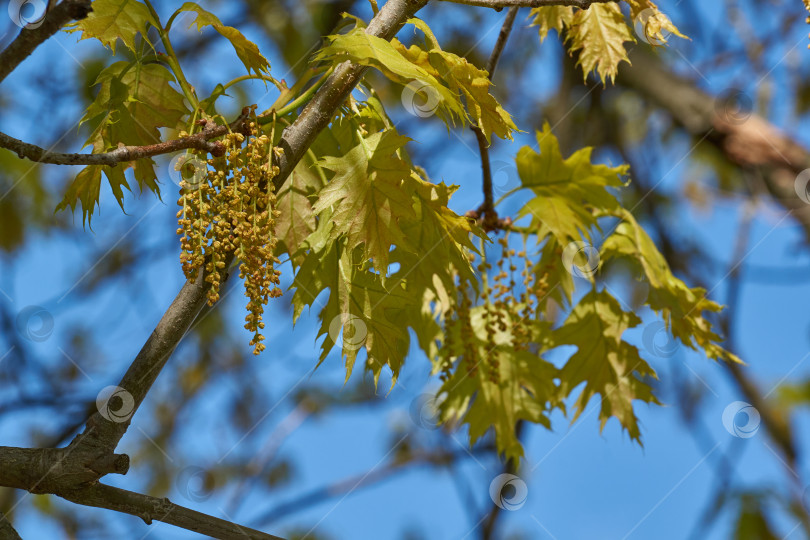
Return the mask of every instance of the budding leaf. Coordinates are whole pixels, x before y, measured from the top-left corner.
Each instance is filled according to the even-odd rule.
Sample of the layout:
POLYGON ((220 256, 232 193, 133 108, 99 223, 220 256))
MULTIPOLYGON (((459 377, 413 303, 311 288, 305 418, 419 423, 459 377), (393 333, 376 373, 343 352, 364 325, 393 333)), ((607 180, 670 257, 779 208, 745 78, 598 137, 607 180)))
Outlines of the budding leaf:
POLYGON ((95 0, 92 4, 92 9, 87 17, 66 26, 66 32, 82 32, 81 39, 96 38, 105 46, 111 49, 114 55, 117 39, 120 39, 133 53, 136 49, 135 37, 139 34, 146 34, 149 25, 158 26, 146 5, 138 0, 95 0))

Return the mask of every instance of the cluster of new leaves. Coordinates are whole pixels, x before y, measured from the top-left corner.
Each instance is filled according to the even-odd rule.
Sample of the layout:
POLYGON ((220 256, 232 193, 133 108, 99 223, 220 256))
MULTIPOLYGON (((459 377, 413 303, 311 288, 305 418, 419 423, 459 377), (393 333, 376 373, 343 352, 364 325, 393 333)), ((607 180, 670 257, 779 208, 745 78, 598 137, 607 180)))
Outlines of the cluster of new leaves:
MULTIPOLYGON (((534 18, 533 23, 538 26, 541 41, 546 38, 550 30, 555 29, 565 41, 571 54, 579 53, 577 64, 582 66, 585 77, 594 70, 604 82, 615 79, 621 61, 629 61, 624 43, 636 41, 621 9, 619 3, 599 3, 591 5, 586 9, 569 6, 551 6, 534 8, 531 13, 534 18)), ((646 42, 655 45, 666 43, 668 34, 672 34, 685 38, 665 14, 650 0, 625 0, 630 8, 630 16, 637 30, 646 42)))
MULTIPOLYGON (((690 288, 673 275, 662 255, 629 212, 623 209, 616 194, 628 167, 611 167, 591 163, 591 148, 582 149, 564 159, 556 139, 547 124, 537 135, 539 152, 523 146, 516 157, 521 184, 516 193, 531 194, 518 215, 527 218, 525 256, 535 262, 523 268, 523 292, 518 296, 514 279, 505 290, 512 300, 493 303, 486 279, 492 265, 484 262, 477 267, 485 288, 476 307, 466 306, 468 293, 463 288, 456 309, 445 309, 445 326, 453 329, 444 336, 452 344, 434 356, 434 371, 447 373, 438 398, 442 421, 468 422, 473 441, 494 427, 498 450, 515 459, 523 454, 515 433, 516 421, 523 419, 549 426, 548 414, 556 407, 565 411, 565 402, 577 393, 573 416, 576 420, 594 396, 599 395, 601 426, 615 416, 633 439, 640 440, 640 432, 632 402, 658 403, 647 380, 656 374, 635 346, 624 340, 624 333, 643 321, 595 281, 601 263, 621 258, 640 270, 650 287, 646 305, 661 315, 672 334, 693 350, 701 349, 711 358, 728 361, 740 360, 719 345, 720 339, 705 316, 722 308, 707 298, 704 289, 690 288), (575 346, 578 350, 556 367, 543 354, 562 346, 575 346), (574 304, 574 275, 590 285, 590 290, 574 304), (600 250, 590 244, 596 231, 606 235, 600 250), (561 309, 569 314, 561 322, 557 319, 561 309), (495 316, 499 325, 487 322, 495 316)), ((499 267, 495 280, 504 275, 499 267)))
POLYGON ((407 87, 413 94, 420 93, 435 108, 435 112, 450 126, 459 121, 464 125, 471 123, 480 128, 489 142, 492 134, 511 139, 511 132, 517 129, 510 116, 489 92, 491 84, 486 70, 479 69, 465 59, 441 49, 433 33, 425 23, 417 18, 408 21, 424 33, 426 40, 425 49, 413 44, 408 49, 395 38, 389 41, 366 34, 361 23, 348 33, 330 36, 328 45, 317 54, 316 59, 337 63, 346 60, 378 69, 390 79, 407 87))
POLYGON ((404 147, 408 140, 392 128, 378 100, 372 97, 367 103, 354 104, 314 143, 315 154, 325 156, 311 165, 323 175, 323 181, 300 166, 279 193, 280 223, 306 223, 310 233, 282 225, 279 235, 297 268, 293 300, 296 320, 305 307, 314 305, 322 291, 329 288, 329 297, 320 311, 323 361, 336 343, 340 343, 349 378, 360 348, 367 350, 367 366, 378 380, 384 365, 390 367, 395 382, 409 348, 409 328, 413 329, 424 347, 430 348, 437 335, 437 325, 423 308, 424 298, 453 285, 458 274, 475 279, 464 249, 473 249, 470 234, 483 235, 471 221, 452 212, 447 206, 454 187, 432 183, 410 162, 404 147), (292 197, 302 198, 299 204, 290 204, 292 197))
MULTIPOLYGON (((253 201, 262 182, 236 184, 242 174, 228 164, 213 174, 206 197, 194 195, 188 182, 183 183, 186 206, 197 203, 197 214, 181 214, 187 271, 210 267, 214 283, 225 258, 216 246, 240 249, 234 239, 248 239, 253 270, 243 273, 254 293, 248 329, 258 334, 263 301, 275 295, 272 263, 286 254, 294 269, 294 321, 307 306, 317 308, 322 339, 321 363, 337 345, 349 377, 361 350, 376 382, 386 366, 395 382, 411 346, 411 331, 444 383, 439 391, 441 419, 448 424, 468 423, 472 441, 493 429, 499 451, 514 460, 524 452, 514 430, 521 419, 551 427, 548 414, 573 402, 575 419, 594 396, 599 395, 601 424, 615 416, 634 440, 640 437, 633 401, 657 403, 647 380, 656 375, 624 333, 642 322, 597 282, 591 255, 602 261, 627 260, 651 284, 646 302, 685 345, 720 360, 738 360, 722 348, 706 316, 721 307, 674 276, 656 246, 617 198, 629 168, 593 164, 589 147, 564 159, 548 124, 538 134, 538 151, 524 146, 516 156, 523 205, 516 217, 524 246, 517 253, 507 238, 500 239, 501 252, 493 259, 486 249, 490 240, 472 219, 458 215, 448 207, 456 187, 430 181, 426 172, 412 163, 407 152, 408 137, 397 132, 372 88, 364 88, 365 101, 350 97, 277 192, 277 197, 246 213, 240 201, 253 201), (205 205, 233 191, 227 218, 205 205), (574 275, 584 277, 589 289, 575 302, 574 275), (577 347, 569 358, 560 358, 561 347, 577 347), (599 250, 593 246, 597 231, 605 237, 599 250), (203 250, 197 252, 192 240, 204 238, 203 250), (588 263, 576 258, 587 252, 588 263), (521 278, 514 277, 522 260, 521 278)), ((169 30, 179 14, 188 11, 199 29, 209 26, 229 40, 251 77, 269 80, 269 64, 252 42, 194 3, 185 3, 163 27, 149 1, 95 0, 93 14, 73 27, 85 38, 96 38, 114 51, 119 38, 136 58, 111 64, 98 78, 99 93, 83 118, 96 126, 88 141, 96 154, 124 145, 149 145, 160 141, 160 129, 194 132, 203 113, 216 117, 216 101, 229 82, 201 100, 184 76, 169 41, 169 30), (165 53, 155 55, 146 34, 151 26, 158 32, 165 53)), ((423 44, 410 46, 368 35, 359 19, 348 32, 331 36, 313 59, 322 71, 346 60, 374 68, 413 95, 422 95, 448 127, 474 125, 490 137, 510 139, 517 126, 491 93, 489 74, 442 47, 423 20, 408 21, 425 35, 423 44)), ((605 81, 615 76, 618 64, 627 57, 623 43, 633 40, 618 4, 608 2, 588 8, 545 7, 532 10, 542 38, 553 28, 562 33, 587 73, 595 69, 605 81)), ((81 205, 86 218, 97 204, 103 172, 121 204, 129 166, 139 186, 159 190, 153 161, 146 158, 119 167, 89 166, 78 174, 60 207, 81 205)), ((632 19, 644 16, 646 34, 660 40, 666 32, 679 33, 649 0, 628 0, 632 19)), ((263 126, 261 116, 252 124, 255 155, 270 159, 281 135, 263 126)), ((285 107, 283 122, 294 120, 296 107, 285 107)))
MULTIPOLYGON (((117 62, 102 70, 95 83, 99 88, 95 100, 87 109, 81 121, 95 126, 85 145, 92 145, 93 153, 101 153, 123 146, 140 146, 153 145, 161 142, 160 128, 193 132, 189 118, 191 114, 184 99, 198 101, 193 87, 187 87, 189 94, 184 96, 174 85, 181 85, 182 74, 172 56, 154 51, 146 36, 150 27, 156 28, 166 48, 171 47, 168 36, 172 23, 180 13, 188 12, 195 15, 189 24, 196 23, 198 30, 210 26, 229 40, 246 69, 260 74, 269 72, 270 66, 255 44, 246 39, 238 29, 223 25, 218 18, 195 3, 186 2, 174 13, 165 27, 161 25, 155 12, 147 5, 137 0, 96 0, 88 17, 71 25, 68 30, 81 33, 81 39, 96 38, 115 54, 118 39, 134 54, 135 60, 117 62)), ((158 178, 152 158, 143 158, 130 163, 113 166, 91 165, 82 170, 69 188, 57 209, 74 208, 81 203, 84 221, 89 222, 99 198, 102 171, 106 177, 119 204, 123 207, 123 188, 130 189, 124 172, 130 167, 134 169, 134 177, 141 190, 145 187, 159 194, 158 178)))

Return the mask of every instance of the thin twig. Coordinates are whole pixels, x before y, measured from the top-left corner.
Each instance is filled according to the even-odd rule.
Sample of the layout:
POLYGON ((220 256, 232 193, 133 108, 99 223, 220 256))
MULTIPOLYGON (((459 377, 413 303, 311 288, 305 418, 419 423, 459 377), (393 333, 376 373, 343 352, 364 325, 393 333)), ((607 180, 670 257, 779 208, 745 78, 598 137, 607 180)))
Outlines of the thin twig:
MULTIPOLYGON (((477 137, 482 168, 482 183, 484 202, 478 209, 476 218, 481 217, 484 231, 491 231, 501 228, 497 213, 494 206, 494 200, 490 159, 489 154, 489 144, 484 133, 478 125, 470 127, 477 137)), ((519 7, 512 7, 507 14, 494 47, 487 64, 488 75, 491 82, 496 68, 514 24, 519 7)))
MULTIPOLYGON (((65 0, 49 11, 41 22, 34 23, 29 27, 23 28, 17 38, 9 44, 7 48, 0 53, 0 83, 24 60, 41 44, 57 32, 64 26, 73 20, 84 19, 91 10, 91 0, 65 0)), ((17 3, 21 10, 24 3, 17 3)))
POLYGON ((228 131, 228 126, 215 126, 210 123, 212 127, 196 134, 151 145, 137 146, 121 146, 115 150, 108 152, 91 154, 71 153, 58 153, 50 152, 38 146, 19 140, 4 133, 0 132, 0 148, 6 148, 16 153, 20 158, 24 158, 41 163, 63 165, 101 165, 114 166, 122 162, 129 162, 135 160, 192 148, 205 151, 215 156, 222 156, 226 148, 221 143, 208 141, 210 139, 225 135, 228 131))
POLYGON ((472 454, 467 449, 451 452, 445 451, 416 453, 406 460, 396 459, 383 466, 362 474, 350 477, 314 490, 272 508, 262 514, 254 521, 258 523, 269 524, 278 519, 308 508, 329 499, 343 494, 347 494, 361 488, 376 484, 410 467, 429 465, 434 467, 445 466, 455 463, 458 459, 462 459, 482 453, 488 453, 494 450, 493 446, 486 445, 472 450, 472 454))
POLYGON ((283 540, 282 538, 190 509, 173 503, 167 498, 160 498, 142 494, 102 484, 96 484, 76 492, 63 495, 65 499, 83 505, 107 509, 140 517, 146 524, 150 524, 155 520, 170 524, 214 538, 225 539, 240 538, 262 540, 283 540))

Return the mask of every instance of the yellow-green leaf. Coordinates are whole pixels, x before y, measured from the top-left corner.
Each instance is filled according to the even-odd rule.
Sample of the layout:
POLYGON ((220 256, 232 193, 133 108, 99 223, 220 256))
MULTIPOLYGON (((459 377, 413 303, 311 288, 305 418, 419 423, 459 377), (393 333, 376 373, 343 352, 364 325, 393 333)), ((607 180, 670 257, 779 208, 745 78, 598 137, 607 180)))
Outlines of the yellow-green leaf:
POLYGON ((592 71, 596 71, 603 82, 615 79, 620 62, 629 61, 623 42, 635 42, 619 6, 617 3, 592 4, 588 9, 577 11, 567 33, 569 48, 572 52, 580 51, 577 64, 582 66, 585 77, 592 71))
POLYGON ((223 25, 220 19, 194 2, 185 2, 177 12, 187 11, 197 13, 196 19, 190 22, 189 27, 196 22, 198 31, 202 31, 204 27, 211 26, 219 33, 230 41, 235 50, 237 55, 247 69, 248 73, 252 71, 258 74, 269 73, 270 65, 268 61, 261 53, 257 45, 246 38, 238 29, 223 25))
POLYGON ((87 17, 71 24, 66 27, 67 32, 82 32, 81 39, 96 38, 115 53, 116 42, 119 37, 130 50, 135 51, 135 39, 138 34, 145 34, 149 25, 158 26, 146 5, 137 0, 95 0, 92 4, 92 10, 87 17))

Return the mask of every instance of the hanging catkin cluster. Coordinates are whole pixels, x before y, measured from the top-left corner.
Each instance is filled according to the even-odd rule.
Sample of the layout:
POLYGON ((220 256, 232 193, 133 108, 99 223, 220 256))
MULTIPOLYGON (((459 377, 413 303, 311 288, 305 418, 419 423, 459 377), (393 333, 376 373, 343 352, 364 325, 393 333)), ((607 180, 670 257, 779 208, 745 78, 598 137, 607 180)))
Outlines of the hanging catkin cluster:
POLYGON ((196 170, 186 171, 181 182, 181 197, 177 203, 183 208, 177 214, 179 227, 177 233, 181 235, 181 263, 186 277, 193 280, 204 267, 205 280, 211 284, 208 294, 208 304, 213 305, 219 298, 220 286, 228 262, 234 255, 240 263, 240 277, 244 280, 245 294, 248 298, 245 328, 254 334, 250 344, 254 349, 254 355, 265 349, 262 316, 269 298, 281 296, 282 292, 278 286, 280 272, 273 266, 279 262, 273 253, 275 248, 274 221, 278 214, 272 179, 279 174, 273 160, 280 150, 272 147, 270 138, 258 131, 255 123, 250 122, 247 136, 240 133, 229 133, 222 142, 226 148, 225 156, 206 160, 195 158, 196 170))
MULTIPOLYGON (((510 248, 508 231, 498 242, 501 248, 500 256, 496 260, 494 273, 492 264, 481 258, 476 266, 481 280, 480 296, 474 298, 472 286, 464 280, 458 280, 456 289, 457 303, 443 314, 445 342, 440 352, 441 360, 440 369, 442 381, 449 380, 455 360, 462 359, 461 367, 470 375, 475 375, 482 368, 487 379, 496 385, 501 382, 500 371, 501 349, 496 344, 496 334, 504 334, 509 338, 505 344, 517 351, 529 349, 530 345, 536 338, 532 332, 531 320, 541 320, 544 303, 549 292, 547 268, 536 265, 525 249, 519 252, 510 248), (486 336, 475 334, 472 311, 480 310, 481 322, 486 336), (522 265, 520 284, 516 276, 520 261, 522 265), (479 348, 483 345, 487 353, 482 356, 479 348)), ((476 263, 477 256, 469 254, 470 263, 476 263)))

